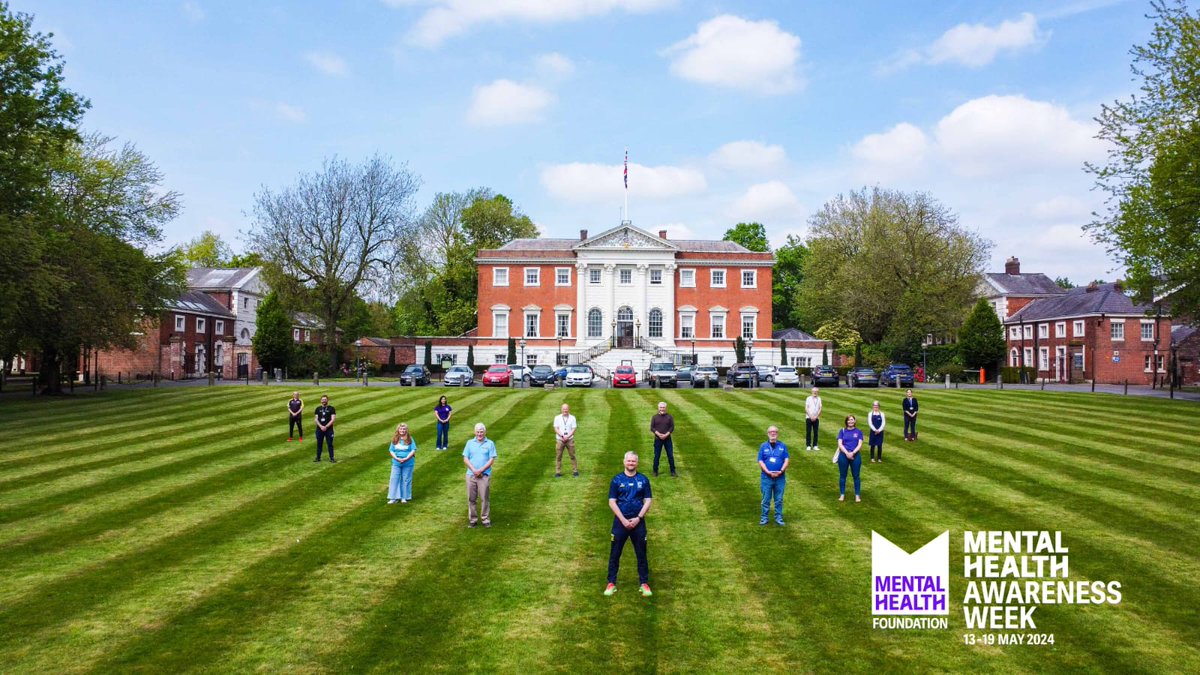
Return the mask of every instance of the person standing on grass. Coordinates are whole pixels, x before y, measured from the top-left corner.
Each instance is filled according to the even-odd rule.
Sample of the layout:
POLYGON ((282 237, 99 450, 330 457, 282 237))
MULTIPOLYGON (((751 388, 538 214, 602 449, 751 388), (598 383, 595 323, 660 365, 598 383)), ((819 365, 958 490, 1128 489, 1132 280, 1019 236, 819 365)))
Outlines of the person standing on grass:
POLYGON ((873 463, 882 463, 882 458, 885 421, 884 413, 880 410, 880 405, 878 401, 874 401, 868 417, 870 458, 873 463))
POLYGON ((556 451, 555 478, 560 478, 563 450, 567 449, 572 464, 573 476, 578 478, 579 474, 576 456, 576 448, 574 438, 577 426, 577 420, 570 412, 569 405, 564 403, 561 408, 561 415, 555 417, 553 423, 556 439, 556 451))
POLYGON ((415 462, 416 442, 411 436, 407 424, 401 423, 397 427, 389 446, 389 453, 392 459, 391 474, 389 482, 388 504, 400 503, 405 504, 412 499, 412 480, 415 462))
POLYGON ((315 411, 315 419, 317 430, 317 454, 314 462, 320 462, 324 444, 328 444, 329 463, 336 463, 334 456, 334 423, 336 419, 336 412, 334 407, 329 404, 329 397, 325 395, 320 398, 321 404, 315 411))
POLYGON ((844 501, 847 472, 852 472, 856 502, 861 502, 860 492, 861 488, 860 474, 861 468, 861 456, 860 452, 863 441, 863 432, 857 428, 855 416, 846 416, 844 428, 838 431, 838 453, 836 458, 839 468, 839 488, 840 494, 839 501, 844 501))
POLYGON ((657 405, 658 413, 651 418, 650 428, 655 437, 654 446, 653 476, 657 477, 659 472, 660 460, 662 449, 666 451, 671 477, 677 477, 676 468, 673 455, 673 444, 672 439, 674 428, 674 417, 667 413, 667 404, 660 401, 657 405))
POLYGON ((299 430, 299 440, 303 441, 302 411, 304 406, 298 391, 295 391, 288 403, 289 419, 289 432, 288 441, 293 440, 293 430, 299 430))
POLYGON ((485 528, 491 528, 490 511, 490 475, 497 453, 495 443, 486 437, 486 426, 478 422, 474 428, 474 437, 466 442, 463 452, 463 460, 466 467, 466 479, 469 527, 474 529, 481 520, 485 528), (481 508, 477 511, 477 501, 481 508))
POLYGON ((435 446, 438 451, 448 450, 448 434, 452 410, 447 401, 447 397, 443 395, 439 399, 437 405, 434 410, 436 419, 436 430, 437 434, 435 446))
POLYGON ((805 401, 805 407, 806 451, 819 451, 818 444, 819 420, 823 406, 818 387, 812 387, 811 394, 805 401))
POLYGON ((615 516, 611 532, 610 554, 608 568, 608 582, 603 594, 608 597, 615 593, 620 559, 626 540, 632 540, 637 560, 640 594, 648 597, 653 594, 648 584, 649 570, 647 552, 647 533, 644 519, 652 504, 652 493, 649 479, 637 471, 639 458, 637 454, 631 451, 624 454, 624 471, 616 475, 610 483, 608 503, 615 516))
POLYGON ((917 441, 917 416, 919 407, 911 389, 906 391, 906 398, 902 400, 902 405, 904 416, 904 437, 906 441, 917 441))
POLYGON ((772 499, 775 507, 775 522, 780 526, 784 526, 783 513, 783 502, 786 483, 786 471, 790 461, 786 445, 778 439, 779 433, 777 427, 772 425, 767 430, 767 440, 760 446, 757 460, 762 472, 760 481, 762 496, 760 526, 767 526, 772 499))

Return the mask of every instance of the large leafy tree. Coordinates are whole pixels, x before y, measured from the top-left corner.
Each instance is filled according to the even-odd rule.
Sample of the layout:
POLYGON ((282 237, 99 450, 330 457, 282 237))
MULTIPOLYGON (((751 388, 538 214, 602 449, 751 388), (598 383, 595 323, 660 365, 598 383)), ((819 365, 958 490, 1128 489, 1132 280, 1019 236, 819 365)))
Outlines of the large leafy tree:
POLYGON ((1106 164, 1086 166, 1095 177, 1097 186, 1108 194, 1105 211, 1088 226, 1093 236, 1127 267, 1127 285, 1144 301, 1170 294, 1174 314, 1200 317, 1200 182, 1200 11, 1193 13, 1183 0, 1153 0, 1151 16, 1155 23, 1150 41, 1132 49, 1132 72, 1141 82, 1137 94, 1101 107, 1099 137, 1111 144, 1106 164))
POLYGON ((980 297, 959 331, 959 352, 966 367, 991 369, 998 363, 1004 359, 1006 348, 1003 332, 1003 327, 994 309, 986 299, 980 297))
POLYGON ((775 251, 776 260, 773 272, 772 306, 775 328, 800 327, 801 317, 797 308, 799 291, 804 274, 804 265, 809 253, 808 247, 795 235, 788 235, 786 243, 775 251))
POLYGON ((724 232, 723 240, 738 243, 749 250, 759 252, 769 252, 770 248, 764 225, 756 222, 750 223, 742 222, 724 232))
POLYGON ((207 230, 183 245, 180 250, 183 261, 192 267, 201 267, 216 268, 229 266, 234 256, 231 247, 217 234, 207 230))
POLYGON ((256 316, 256 330, 253 339, 253 349, 261 366, 268 371, 274 368, 284 368, 289 365, 294 348, 291 314, 277 293, 273 291, 265 297, 257 309, 256 316))
POLYGON ((920 340, 927 333, 954 333, 974 299, 976 284, 992 244, 959 226, 956 216, 928 194, 893 191, 876 187, 840 195, 823 206, 810 220, 808 248, 798 299, 798 315, 803 325, 822 325, 839 318, 857 330, 868 344, 887 343, 894 357, 903 357, 919 350, 920 340))
POLYGON ((319 171, 301 175, 294 185, 277 191, 265 187, 255 196, 254 221, 250 234, 251 246, 280 272, 273 279, 289 278, 309 296, 326 328, 324 333, 331 364, 337 366, 336 331, 356 292, 394 268, 399 245, 413 229, 413 200, 421 181, 404 166, 397 167, 384 157, 374 156, 357 165, 338 159, 327 160, 319 171))

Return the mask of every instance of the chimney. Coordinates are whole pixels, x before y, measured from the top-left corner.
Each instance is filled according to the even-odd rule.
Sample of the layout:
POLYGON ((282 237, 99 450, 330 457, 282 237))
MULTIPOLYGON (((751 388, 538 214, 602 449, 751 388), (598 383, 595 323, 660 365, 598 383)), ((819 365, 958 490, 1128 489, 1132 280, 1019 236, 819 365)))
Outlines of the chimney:
POLYGON ((1113 287, 1116 292, 1120 293, 1124 293, 1124 284, 1123 280, 1118 280, 1113 283, 1113 287))
POLYGON ((580 232, 580 240, 582 241, 587 239, 588 237, 588 230, 586 229, 581 229, 580 232))
POLYGON ((1090 293, 1094 292, 1098 290, 1098 285, 1095 281, 1091 281, 1086 288, 1086 293, 1090 293))
POLYGON ((1015 256, 1008 259, 1005 264, 1005 273, 1011 275, 1016 275, 1020 274, 1020 260, 1015 256))
POLYGON ((659 237, 662 239, 667 239, 667 230, 664 229, 659 231, 659 237))

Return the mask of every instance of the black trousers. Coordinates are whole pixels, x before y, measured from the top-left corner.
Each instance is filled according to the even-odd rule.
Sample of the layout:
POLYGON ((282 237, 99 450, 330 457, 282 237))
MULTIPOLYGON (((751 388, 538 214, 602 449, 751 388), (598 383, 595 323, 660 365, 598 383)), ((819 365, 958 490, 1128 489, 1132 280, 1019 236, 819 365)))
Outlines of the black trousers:
POLYGON ((905 414, 904 419, 904 436, 906 439, 911 438, 916 438, 917 432, 917 421, 915 416, 911 417, 905 414))
POLYGON ((301 416, 296 415, 289 415, 289 438, 293 437, 293 430, 298 430, 300 439, 304 435, 301 416))
POLYGON ((328 443, 328 455, 330 460, 334 460, 334 430, 331 428, 325 431, 318 428, 316 434, 317 450, 316 459, 320 460, 322 455, 323 443, 328 443))
POLYGON ((619 567, 620 559, 626 540, 632 540, 633 545, 637 559, 637 566, 640 585, 648 583, 647 531, 645 521, 641 520, 635 528, 627 530, 620 521, 614 517, 608 571, 608 583, 616 584, 619 567))
POLYGON ((811 419, 806 417, 806 423, 805 427, 806 431, 806 446, 814 446, 818 445, 819 418, 817 419, 811 419))
POLYGON ((675 475, 676 469, 673 454, 673 447, 672 436, 662 440, 655 435, 654 446, 653 470, 656 475, 659 470, 661 453, 664 447, 666 451, 670 472, 675 475))

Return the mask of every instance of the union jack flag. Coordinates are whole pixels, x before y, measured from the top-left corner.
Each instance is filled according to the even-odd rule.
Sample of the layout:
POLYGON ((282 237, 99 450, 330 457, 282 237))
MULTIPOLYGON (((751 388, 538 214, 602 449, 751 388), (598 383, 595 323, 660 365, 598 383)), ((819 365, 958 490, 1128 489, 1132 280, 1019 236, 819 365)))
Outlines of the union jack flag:
POLYGON ((626 190, 628 187, 628 152, 627 149, 625 153, 624 172, 624 186, 626 190))

